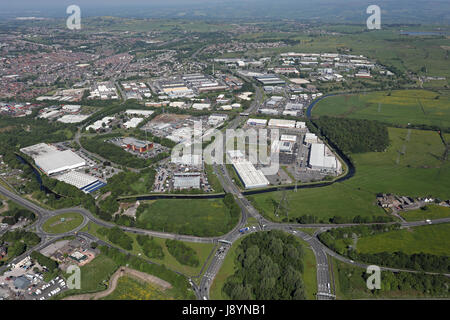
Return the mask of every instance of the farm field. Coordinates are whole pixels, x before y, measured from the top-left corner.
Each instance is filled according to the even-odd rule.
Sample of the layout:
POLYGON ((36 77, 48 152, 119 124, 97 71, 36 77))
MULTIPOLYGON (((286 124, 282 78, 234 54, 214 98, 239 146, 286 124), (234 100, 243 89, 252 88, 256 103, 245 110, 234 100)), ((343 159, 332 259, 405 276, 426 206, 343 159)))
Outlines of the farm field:
POLYGON ((113 293, 103 298, 102 300, 173 300, 173 298, 170 294, 169 291, 163 290, 156 285, 141 281, 132 277, 128 276, 123 276, 118 279, 117 286, 113 293))
POLYGON ((430 225, 398 230, 374 235, 366 237, 359 238, 357 242, 356 249, 358 252, 365 253, 372 253, 401 251, 406 254, 423 253, 446 256, 450 256, 450 247, 444 244, 448 242, 450 231, 450 224, 438 224, 436 225, 430 225))
MULTIPOLYGON (((199 266, 195 267, 180 264, 168 251, 165 243, 165 239, 153 237, 154 240, 162 247, 164 255, 164 259, 150 259, 146 257, 141 247, 136 240, 137 235, 135 233, 125 233, 133 239, 132 249, 130 253, 152 261, 156 263, 165 265, 172 270, 180 272, 188 276, 195 276, 199 274, 203 265, 208 257, 214 246, 214 244, 204 243, 193 243, 183 242, 188 246, 194 249, 200 262, 199 266)), ((100 226, 92 223, 89 223, 82 231, 90 233, 102 240, 110 243, 107 238, 99 234, 97 231, 100 226)))
POLYGON ((205 237, 222 235, 231 230, 238 221, 231 217, 228 209, 221 199, 161 199, 154 201, 149 201, 139 207, 137 213, 137 226, 145 229, 181 234, 201 236, 205 237))
POLYGON ((66 213, 57 215, 50 218, 44 223, 42 227, 44 231, 50 233, 55 234, 68 232, 74 229, 80 225, 83 221, 83 216, 77 213, 66 213))
POLYGON ((399 213, 405 220, 410 221, 417 221, 429 219, 431 220, 450 217, 450 207, 446 207, 435 205, 426 205, 427 210, 420 209, 402 212, 399 213))
MULTIPOLYGON (((450 199, 450 162, 441 160, 444 150, 444 146, 438 134, 431 131, 389 128, 389 137, 392 143, 385 152, 373 152, 351 155, 356 168, 355 176, 348 180, 325 187, 300 189, 296 191, 287 191, 289 207, 289 218, 294 218, 307 214, 316 216, 320 220, 327 222, 332 217, 336 215, 344 217, 384 215, 384 211, 375 204, 375 197, 377 193, 391 193, 416 197, 432 196, 444 199, 450 199)), ((253 204, 267 217, 275 221, 282 221, 283 217, 274 217, 274 209, 281 198, 281 192, 272 192, 255 195, 249 197, 253 204)))
POLYGON ((409 123, 417 125, 423 124, 450 128, 450 97, 447 95, 442 95, 436 92, 425 90, 399 90, 390 92, 373 92, 365 94, 349 95, 341 95, 328 97, 318 102, 313 111, 313 116, 319 116, 324 115, 348 118, 357 118, 375 120, 392 124, 405 125, 409 123))

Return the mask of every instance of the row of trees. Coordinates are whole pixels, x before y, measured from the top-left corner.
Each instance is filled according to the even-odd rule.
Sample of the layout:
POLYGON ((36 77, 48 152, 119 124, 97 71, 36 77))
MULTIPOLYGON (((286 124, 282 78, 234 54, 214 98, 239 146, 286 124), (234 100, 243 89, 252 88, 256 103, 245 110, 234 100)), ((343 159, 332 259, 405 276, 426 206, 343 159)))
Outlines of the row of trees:
POLYGON ((226 295, 232 299, 241 300, 300 300, 307 299, 302 277, 303 269, 303 248, 293 236, 278 230, 273 230, 268 232, 254 233, 244 238, 237 250, 237 257, 235 262, 236 270, 234 274, 228 278, 224 285, 223 290, 226 295))

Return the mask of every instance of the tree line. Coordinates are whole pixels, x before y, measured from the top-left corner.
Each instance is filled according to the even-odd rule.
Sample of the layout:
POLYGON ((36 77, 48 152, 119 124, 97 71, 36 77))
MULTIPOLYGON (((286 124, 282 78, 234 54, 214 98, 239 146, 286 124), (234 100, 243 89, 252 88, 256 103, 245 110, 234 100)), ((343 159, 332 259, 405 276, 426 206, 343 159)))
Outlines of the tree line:
POLYGON ((315 124, 319 129, 321 135, 326 137, 331 142, 339 149, 346 154, 351 153, 380 152, 385 150, 389 145, 389 139, 387 127, 386 125, 377 121, 361 119, 334 118, 334 117, 323 116, 313 120, 315 124))
POLYGON ((274 230, 267 232, 254 233, 244 238, 237 249, 235 263, 235 273, 226 280, 222 291, 229 297, 234 300, 302 300, 306 299, 306 294, 302 276, 303 270, 303 260, 304 254, 302 245, 294 237, 279 230, 274 230))

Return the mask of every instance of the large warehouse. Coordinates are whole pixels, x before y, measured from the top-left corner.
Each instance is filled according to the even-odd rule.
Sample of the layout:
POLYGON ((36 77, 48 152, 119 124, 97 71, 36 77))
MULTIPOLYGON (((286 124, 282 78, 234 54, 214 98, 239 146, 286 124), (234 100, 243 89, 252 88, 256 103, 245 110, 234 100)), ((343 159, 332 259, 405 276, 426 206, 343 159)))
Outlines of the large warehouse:
POLYGON ((70 184, 76 187, 86 193, 91 193, 106 185, 107 184, 90 175, 80 172, 74 171, 70 171, 60 175, 54 178, 60 181, 70 184))
POLYGON ((243 184, 246 189, 260 188, 269 185, 269 182, 261 170, 257 170, 254 166, 250 161, 246 160, 242 153, 239 150, 233 151, 228 151, 229 158, 231 158, 232 164, 243 184))
POLYGON ((85 160, 70 150, 59 151, 56 147, 51 145, 42 143, 28 147, 24 148, 23 147, 20 151, 34 159, 36 165, 46 174, 49 175, 76 168, 81 167, 86 165, 85 160))
POLYGON ((337 171, 337 159, 333 156, 327 156, 326 154, 325 145, 323 144, 312 143, 311 146, 309 162, 311 168, 316 170, 333 171, 337 171))
POLYGON ((85 166, 86 164, 85 160, 80 157, 76 154, 70 150, 66 150, 47 154, 40 156, 36 157, 34 160, 37 166, 48 175, 85 166))

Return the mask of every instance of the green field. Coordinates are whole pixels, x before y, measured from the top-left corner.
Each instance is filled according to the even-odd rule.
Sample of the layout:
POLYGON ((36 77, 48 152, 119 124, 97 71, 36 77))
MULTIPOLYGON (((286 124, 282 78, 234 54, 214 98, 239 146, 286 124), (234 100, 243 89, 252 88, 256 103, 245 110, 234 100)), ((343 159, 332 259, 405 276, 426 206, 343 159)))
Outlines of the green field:
POLYGON ((137 218, 137 226, 145 229, 183 234, 201 236, 205 237, 222 235, 230 231, 238 221, 230 216, 229 211, 221 199, 161 199, 147 202, 138 209, 137 218))
MULTIPOLYGON (((316 216, 324 222, 335 215, 346 217, 384 215, 384 211, 375 205, 375 195, 380 192, 419 197, 431 196, 446 199, 450 199, 450 164, 448 160, 443 162, 442 157, 445 148, 439 136, 436 132, 420 130, 412 130, 408 133, 409 129, 389 128, 389 136, 391 144, 386 152, 374 152, 351 155, 356 168, 355 176, 348 180, 325 187, 318 188, 300 189, 296 192, 288 190, 289 210, 289 218, 294 218, 307 214, 316 216)), ((258 210, 267 217, 275 221, 281 221, 283 217, 274 217, 274 204, 280 201, 282 192, 271 192, 248 197, 258 210)))
MULTIPOLYGON (((159 238, 154 237, 153 239, 163 248, 164 255, 164 259, 148 259, 157 263, 166 265, 170 269, 180 272, 188 276, 195 276, 199 274, 203 265, 208 257, 214 246, 214 244, 204 243, 191 243, 186 242, 184 243, 194 249, 200 262, 200 265, 196 267, 192 267, 180 264, 173 256, 169 253, 165 244, 165 239, 159 238)), ((133 254, 147 259, 141 247, 137 242, 136 237, 137 235, 133 233, 127 233, 127 235, 133 238, 133 248, 130 252, 133 254)), ((90 233, 100 239, 106 242, 110 242, 104 236, 100 235, 97 231, 100 226, 92 223, 89 223, 82 231, 90 233)))
POLYGON ((417 125, 422 124, 450 128, 450 96, 447 94, 442 95, 438 93, 426 90, 399 90, 391 92, 373 92, 365 94, 351 95, 343 95, 328 97, 319 102, 312 112, 314 116, 326 115, 330 116, 376 120, 392 124, 407 125, 408 123, 417 125))
POLYGON ((129 276, 123 276, 118 279, 117 286, 113 293, 101 299, 104 300, 173 300, 173 298, 170 294, 170 291, 163 290, 156 285, 141 281, 129 276))
POLYGON ((427 210, 420 209, 402 212, 399 213, 405 220, 410 221, 417 221, 429 219, 431 220, 436 219, 446 218, 450 217, 450 207, 446 207, 435 205, 427 205, 427 210))
POLYGON ((446 256, 450 256, 450 246, 446 245, 448 243, 450 231, 450 224, 439 224, 437 225, 430 225, 392 231, 361 238, 357 240, 356 250, 361 253, 369 253, 390 252, 401 251, 406 254, 425 253, 446 256))
POLYGON ((42 227, 45 232, 55 234, 68 232, 74 229, 80 225, 83 221, 83 215, 76 213, 65 213, 63 214, 57 215, 50 218, 44 223, 42 227))
POLYGON ((110 278, 112 276, 119 266, 111 259, 104 255, 100 254, 93 260, 88 264, 81 267, 81 290, 72 289, 74 290, 70 290, 57 297, 62 298, 67 296, 80 294, 87 293, 92 293, 102 291, 107 289, 107 285, 110 278))

